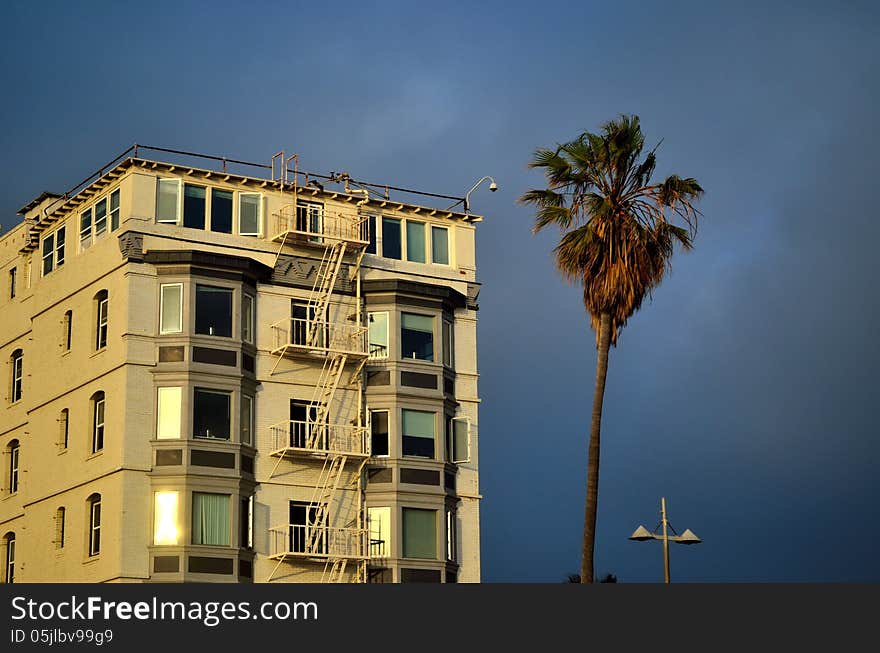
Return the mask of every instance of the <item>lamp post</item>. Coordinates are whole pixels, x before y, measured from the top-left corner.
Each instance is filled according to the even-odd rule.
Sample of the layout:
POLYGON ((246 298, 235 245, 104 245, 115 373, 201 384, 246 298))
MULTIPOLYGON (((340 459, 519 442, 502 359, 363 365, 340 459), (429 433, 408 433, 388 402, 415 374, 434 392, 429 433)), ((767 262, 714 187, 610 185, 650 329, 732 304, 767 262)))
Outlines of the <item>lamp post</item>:
POLYGON ((466 214, 469 210, 469 195, 483 182, 487 180, 491 181, 489 188, 490 192, 494 192, 498 190, 498 186, 494 179, 490 176, 484 176, 473 185, 469 191, 465 194, 464 203, 464 209, 466 214))
POLYGON ((635 541, 661 540, 663 544, 664 578, 666 584, 670 583, 669 541, 689 545, 698 544, 703 541, 688 528, 679 536, 673 527, 668 523, 666 511, 666 499, 661 497, 661 521, 653 533, 647 530, 643 525, 639 526, 629 538, 635 541), (670 530, 674 535, 668 535, 670 530))

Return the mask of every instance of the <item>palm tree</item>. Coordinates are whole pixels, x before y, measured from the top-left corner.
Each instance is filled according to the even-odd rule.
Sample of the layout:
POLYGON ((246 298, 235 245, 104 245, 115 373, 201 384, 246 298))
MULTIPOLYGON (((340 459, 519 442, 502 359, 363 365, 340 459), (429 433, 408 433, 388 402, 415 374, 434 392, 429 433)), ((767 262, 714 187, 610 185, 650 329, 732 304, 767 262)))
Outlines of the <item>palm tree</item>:
POLYGON ((582 284, 584 304, 596 335, 597 365, 588 451, 587 479, 580 582, 592 583, 597 507, 601 419, 610 345, 617 345, 618 332, 667 273, 676 242, 690 251, 700 214, 693 204, 704 192, 696 180, 673 175, 658 183, 652 182, 658 145, 642 158, 645 141, 637 116, 622 116, 603 125, 599 133, 586 132, 571 142, 536 150, 528 167, 543 169, 548 188, 527 191, 518 201, 536 206, 534 234, 555 223, 563 234, 554 252, 557 268, 567 280, 582 284))

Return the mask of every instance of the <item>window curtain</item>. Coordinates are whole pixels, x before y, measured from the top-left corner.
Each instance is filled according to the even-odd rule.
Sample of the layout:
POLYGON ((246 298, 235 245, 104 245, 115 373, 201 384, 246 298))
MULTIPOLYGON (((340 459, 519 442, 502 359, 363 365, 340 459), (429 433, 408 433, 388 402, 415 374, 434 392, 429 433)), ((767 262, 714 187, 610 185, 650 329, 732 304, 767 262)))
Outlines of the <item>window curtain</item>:
POLYGON ((199 493, 193 493, 192 519, 192 540, 194 544, 229 546, 230 542, 230 495, 199 493))

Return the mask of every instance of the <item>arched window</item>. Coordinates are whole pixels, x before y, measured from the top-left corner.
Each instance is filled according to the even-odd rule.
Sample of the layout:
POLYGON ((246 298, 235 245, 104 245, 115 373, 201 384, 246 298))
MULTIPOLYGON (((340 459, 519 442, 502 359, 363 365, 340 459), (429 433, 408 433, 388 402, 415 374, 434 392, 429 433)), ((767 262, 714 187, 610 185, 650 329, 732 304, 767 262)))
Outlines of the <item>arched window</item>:
POLYGON ((10 361, 11 365, 11 383, 10 402, 14 403, 22 399, 23 360, 23 351, 19 348, 12 353, 10 361))
POLYGON ((10 494, 16 493, 19 488, 19 462, 20 448, 18 440, 13 440, 8 444, 7 451, 9 460, 8 471, 8 482, 7 486, 10 494))
POLYGON ((59 423, 59 438, 58 442, 59 448, 63 450, 68 448, 69 438, 69 410, 66 408, 60 412, 59 423))
POLYGON ((92 394, 91 401, 92 431, 92 453, 96 453, 103 450, 104 444, 105 414, 105 394, 102 390, 92 394))
POLYGON ((96 322, 95 345, 95 350, 101 350, 107 346, 109 303, 108 291, 103 290, 95 295, 96 322))
POLYGON ((65 312, 62 324, 62 345, 63 351, 70 351, 72 343, 72 317, 73 313, 71 309, 65 312))
POLYGON ((58 507, 55 516, 55 543, 56 549, 60 549, 64 547, 65 541, 65 523, 66 509, 63 507, 58 507))
POLYGON ((88 525, 88 556, 95 556, 99 554, 101 549, 101 495, 96 493, 90 496, 87 501, 89 518, 88 525))
POLYGON ((4 561, 4 581, 7 583, 14 583, 15 561, 15 532, 8 532, 4 537, 5 552, 4 561))

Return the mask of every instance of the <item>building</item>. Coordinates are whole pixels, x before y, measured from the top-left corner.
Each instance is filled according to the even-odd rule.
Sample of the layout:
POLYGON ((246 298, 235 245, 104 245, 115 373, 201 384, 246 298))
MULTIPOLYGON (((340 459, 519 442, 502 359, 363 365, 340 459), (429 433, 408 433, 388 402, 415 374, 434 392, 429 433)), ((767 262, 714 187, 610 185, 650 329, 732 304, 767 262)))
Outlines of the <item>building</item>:
POLYGON ((63 196, 45 192, 19 210, 23 220, 0 239, 0 353, 4 374, 0 429, 3 469, 0 522, 4 582, 480 582, 476 322, 475 215, 398 200, 414 196, 428 205, 444 198, 355 182, 345 174, 318 176, 299 172, 297 158, 278 154, 265 166, 135 146, 63 196))

